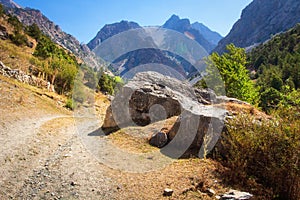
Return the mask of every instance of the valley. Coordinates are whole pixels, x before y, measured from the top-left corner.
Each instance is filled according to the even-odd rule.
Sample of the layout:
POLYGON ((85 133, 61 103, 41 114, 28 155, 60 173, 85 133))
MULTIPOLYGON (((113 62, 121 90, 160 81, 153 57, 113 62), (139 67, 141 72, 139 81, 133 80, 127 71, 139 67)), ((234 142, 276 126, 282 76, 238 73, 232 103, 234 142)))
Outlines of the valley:
MULTIPOLYGON (((72 9, 78 11, 76 20, 82 23, 86 16, 92 16, 86 23, 97 20, 92 8, 84 10, 90 2, 75 2, 60 16, 61 20, 52 21, 41 10, 21 6, 12 0, 0 0, 0 195, 0 199, 180 199, 282 200, 298 200, 300 196, 300 74, 300 3, 295 0, 252 0, 241 12, 240 17, 225 37, 194 18, 182 18, 185 9, 195 14, 194 9, 179 2, 157 9, 153 19, 163 13, 165 22, 152 26, 143 26, 141 11, 156 3, 127 4, 119 3, 128 9, 118 15, 114 12, 120 8, 113 4, 113 10, 105 10, 110 3, 97 2, 104 8, 97 13, 107 21, 86 44, 62 29, 59 24, 69 20, 72 9), (142 9, 136 20, 129 17, 132 13, 126 12, 137 7, 142 9)), ((208 3, 201 5, 196 4, 198 16, 212 16, 202 10, 208 3)), ((59 4, 50 1, 50 5, 66 7, 66 1, 59 4)), ((82 35, 86 34, 87 30, 82 30, 82 35)))

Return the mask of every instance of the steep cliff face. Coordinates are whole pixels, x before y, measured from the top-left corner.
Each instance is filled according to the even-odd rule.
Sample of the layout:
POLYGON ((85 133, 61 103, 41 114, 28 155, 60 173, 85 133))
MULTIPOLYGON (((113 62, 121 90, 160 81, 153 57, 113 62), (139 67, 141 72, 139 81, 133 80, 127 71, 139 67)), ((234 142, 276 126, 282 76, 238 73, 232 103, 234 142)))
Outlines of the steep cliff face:
POLYGON ((20 21, 25 25, 37 24, 44 34, 48 35, 53 41, 72 52, 77 56, 81 58, 85 62, 92 67, 97 67, 97 68, 101 67, 100 61, 98 59, 90 49, 86 47, 86 45, 80 43, 76 38, 69 34, 62 31, 60 27, 50 20, 45 16, 38 10, 33 9, 29 8, 23 8, 18 5, 10 0, 0 0, 0 3, 4 5, 7 11, 11 14, 17 16, 20 21))
POLYGON ((300 22, 300 0, 255 0, 245 8, 242 12, 241 18, 236 22, 230 32, 225 38, 220 41, 218 46, 213 50, 220 53, 224 51, 227 44, 232 43, 239 47, 248 47, 255 44, 264 42, 269 39, 273 35, 287 30, 295 25, 295 24, 300 22))
POLYGON ((137 28, 141 28, 138 24, 134 22, 122 21, 117 23, 112 24, 108 24, 103 27, 92 40, 88 43, 88 47, 92 50, 96 48, 95 47, 108 38, 120 33, 128 30, 137 28))

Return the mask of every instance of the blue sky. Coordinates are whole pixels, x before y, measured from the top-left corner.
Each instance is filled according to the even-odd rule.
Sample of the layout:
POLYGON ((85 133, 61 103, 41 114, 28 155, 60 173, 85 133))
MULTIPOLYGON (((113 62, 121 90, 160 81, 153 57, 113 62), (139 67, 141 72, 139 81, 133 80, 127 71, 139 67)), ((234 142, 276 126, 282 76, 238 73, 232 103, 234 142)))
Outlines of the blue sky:
POLYGON ((64 31, 73 35, 81 42, 88 43, 104 25, 124 20, 134 21, 143 26, 161 25, 173 14, 179 15, 182 18, 188 18, 192 22, 198 21, 224 36, 228 34, 232 26, 240 17, 242 9, 246 7, 253 0, 58 0, 13 0, 23 7, 29 7, 41 10, 48 18, 60 26, 64 31))

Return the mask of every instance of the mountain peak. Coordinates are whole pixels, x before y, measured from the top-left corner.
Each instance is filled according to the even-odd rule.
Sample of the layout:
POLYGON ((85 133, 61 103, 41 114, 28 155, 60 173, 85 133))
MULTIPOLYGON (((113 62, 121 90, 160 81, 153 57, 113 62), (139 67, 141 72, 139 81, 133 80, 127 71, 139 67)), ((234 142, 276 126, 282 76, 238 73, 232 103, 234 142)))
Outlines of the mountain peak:
POLYGON ((96 37, 95 37, 87 44, 90 49, 92 50, 102 42, 112 36, 131 29, 141 28, 138 23, 125 20, 122 20, 122 21, 115 23, 111 24, 107 24, 97 33, 96 37))
POLYGON ((170 17, 170 19, 168 20, 179 21, 180 20, 179 16, 174 14, 170 17))
POLYGON ((176 30, 180 32, 181 32, 186 29, 189 28, 190 28, 191 25, 189 19, 180 19, 180 17, 174 14, 164 23, 163 28, 171 29, 176 30))
POLYGON ((13 1, 11 0, 0 0, 0 2, 3 6, 4 4, 4 7, 9 8, 22 8, 22 7, 13 1))

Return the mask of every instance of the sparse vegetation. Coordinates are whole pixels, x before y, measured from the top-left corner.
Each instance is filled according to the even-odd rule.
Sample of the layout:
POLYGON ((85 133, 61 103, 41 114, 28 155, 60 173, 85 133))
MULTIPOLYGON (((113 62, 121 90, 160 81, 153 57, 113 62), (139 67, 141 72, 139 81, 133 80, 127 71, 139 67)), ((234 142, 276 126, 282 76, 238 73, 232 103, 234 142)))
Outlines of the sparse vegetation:
POLYGON ((19 46, 23 46, 28 45, 28 40, 26 36, 26 35, 23 34, 18 31, 15 31, 13 35, 12 33, 10 36, 10 40, 16 45, 19 46))
POLYGON ((68 99, 66 102, 66 103, 65 107, 71 110, 74 110, 75 107, 73 99, 68 99))
POLYGON ((235 181, 247 180, 251 179, 262 184, 267 188, 272 188, 275 199, 288 199, 295 200, 300 198, 300 165, 299 161, 300 155, 300 107, 295 107, 292 109, 287 109, 282 107, 274 113, 274 119, 261 121, 255 120, 251 115, 240 115, 229 123, 227 127, 228 131, 224 137, 223 144, 226 154, 223 163, 232 169, 230 180, 235 181))

